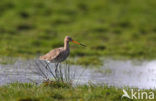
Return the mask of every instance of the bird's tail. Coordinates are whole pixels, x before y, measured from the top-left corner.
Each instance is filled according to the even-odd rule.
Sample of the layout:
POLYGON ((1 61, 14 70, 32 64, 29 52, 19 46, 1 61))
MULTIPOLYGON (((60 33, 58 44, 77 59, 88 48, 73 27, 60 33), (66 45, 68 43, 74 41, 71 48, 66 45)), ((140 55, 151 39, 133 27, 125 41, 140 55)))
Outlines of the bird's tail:
POLYGON ((45 60, 45 57, 44 56, 40 56, 39 59, 41 60, 45 60))

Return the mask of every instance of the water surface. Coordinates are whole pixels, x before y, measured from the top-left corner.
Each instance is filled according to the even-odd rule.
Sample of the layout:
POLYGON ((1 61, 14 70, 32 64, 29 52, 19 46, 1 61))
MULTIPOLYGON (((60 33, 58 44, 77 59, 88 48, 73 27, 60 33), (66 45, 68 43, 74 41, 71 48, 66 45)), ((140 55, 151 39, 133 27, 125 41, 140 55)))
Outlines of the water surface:
MULTIPOLYGON (((155 89, 156 87, 156 60, 150 61, 139 61, 125 60, 127 61, 115 60, 107 59, 105 60, 104 61, 104 65, 99 68, 87 68, 80 66, 71 65, 70 68, 70 75, 72 79, 74 84, 87 84, 90 82, 94 84, 97 84, 102 85, 106 84, 110 86, 121 87, 126 87, 124 86, 133 87, 147 89, 155 89)), ((35 62, 39 60, 19 61, 21 60, 19 60, 14 63, 15 64, 5 65, 0 65, 0 85, 2 85, 14 82, 31 82, 33 81, 38 82, 38 83, 43 81, 44 80, 43 76, 39 75, 33 72, 38 72, 37 66, 41 66, 41 68, 44 68, 45 67, 41 65, 40 62, 35 62), (38 65, 35 64, 38 63, 38 65)), ((54 64, 50 64, 50 68, 51 66, 53 73, 54 71, 54 64)), ((66 66, 62 65, 62 69, 63 68, 66 66)))

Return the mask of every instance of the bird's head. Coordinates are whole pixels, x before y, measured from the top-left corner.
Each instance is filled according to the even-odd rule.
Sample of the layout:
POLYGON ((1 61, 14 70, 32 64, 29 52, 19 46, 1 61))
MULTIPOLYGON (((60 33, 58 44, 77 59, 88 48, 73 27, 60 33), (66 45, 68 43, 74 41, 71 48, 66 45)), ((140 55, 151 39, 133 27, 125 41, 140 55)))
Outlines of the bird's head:
POLYGON ((73 40, 71 37, 67 36, 65 37, 65 41, 70 42, 72 42, 79 45, 86 47, 86 45, 85 45, 73 40))

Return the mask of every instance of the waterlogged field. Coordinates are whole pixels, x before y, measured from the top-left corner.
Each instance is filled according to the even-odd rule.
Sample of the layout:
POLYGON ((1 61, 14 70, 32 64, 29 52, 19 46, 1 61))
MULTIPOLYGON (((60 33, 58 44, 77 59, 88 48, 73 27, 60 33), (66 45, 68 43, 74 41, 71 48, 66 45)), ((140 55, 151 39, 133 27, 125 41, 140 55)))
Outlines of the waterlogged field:
POLYGON ((11 101, 15 100, 24 101, 47 101, 56 100, 75 101, 79 100, 86 101, 131 101, 140 99, 142 101, 148 101, 151 99, 155 99, 155 95, 156 79, 155 81, 156 68, 155 70, 156 61, 145 61, 141 63, 139 62, 126 61, 108 60, 104 60, 106 61, 105 65, 99 68, 91 68, 86 69, 81 66, 69 65, 61 65, 61 68, 57 68, 59 72, 55 73, 55 65, 51 64, 47 67, 45 62, 37 60, 33 60, 25 61, 18 60, 15 64, 4 65, 0 65, 0 99, 11 101))
MULTIPOLYGON (((94 65, 103 66, 103 57, 109 57, 117 59, 138 59, 148 60, 149 59, 156 59, 156 18, 156 0, 1 0, 0 5, 0 64, 11 64, 20 58, 28 58, 30 59, 35 58, 46 53, 50 50, 57 47, 63 46, 64 36, 69 35, 75 40, 85 44, 86 48, 70 43, 71 51, 70 58, 66 61, 72 64, 85 65, 88 67, 92 67, 89 65, 94 65)), ((115 83, 121 79, 123 84, 124 86, 128 82, 123 80, 128 80, 129 86, 124 88, 128 93, 131 99, 125 97, 122 98, 123 93, 123 88, 105 85, 95 85, 91 83, 84 85, 73 86, 69 84, 59 82, 43 83, 40 86, 32 83, 13 83, 0 86, 0 99, 4 101, 49 101, 53 100, 60 101, 102 101, 136 101, 139 99, 142 101, 148 101, 152 98, 154 93, 154 100, 155 98, 156 92, 155 88, 146 90, 142 89, 134 88, 135 97, 131 95, 133 87, 130 87, 134 84, 138 86, 137 82, 147 82, 140 85, 148 88, 155 87, 155 78, 154 80, 155 72, 153 62, 149 62, 148 66, 143 63, 140 67, 134 65, 135 69, 131 68, 128 61, 124 63, 118 63, 119 61, 108 67, 106 67, 102 72, 101 67, 95 72, 100 72, 104 74, 102 78, 109 77, 108 81, 111 80, 115 83), (123 74, 128 76, 122 76, 122 73, 118 72, 120 68, 123 72, 123 74), (116 80, 116 76, 120 79, 116 80), (138 77, 144 78, 145 75, 145 80, 138 77), (143 66, 143 69, 138 68, 143 66), (122 64, 126 64, 123 67, 122 64), (139 74, 134 76, 133 74, 139 74)), ((0 73, 1 78, 0 83, 2 84, 8 82, 3 78, 10 78, 9 81, 11 81, 11 77, 18 76, 16 79, 22 81, 26 74, 16 74, 10 69, 4 68, 0 65, 1 75, 0 73), (12 73, 13 76, 7 76, 8 71, 12 73), (4 69, 6 72, 1 71, 4 69)), ((24 67, 24 65, 19 67, 24 67)))

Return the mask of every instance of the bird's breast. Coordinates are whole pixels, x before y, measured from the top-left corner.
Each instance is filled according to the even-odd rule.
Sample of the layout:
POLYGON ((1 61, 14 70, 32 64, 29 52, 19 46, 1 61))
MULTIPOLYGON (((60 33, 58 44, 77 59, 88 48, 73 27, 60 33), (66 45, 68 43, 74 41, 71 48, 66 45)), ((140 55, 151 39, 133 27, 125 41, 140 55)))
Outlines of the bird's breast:
POLYGON ((55 60, 58 62, 61 62, 65 60, 69 55, 70 54, 70 50, 65 50, 61 52, 58 56, 58 58, 57 56, 55 60))

